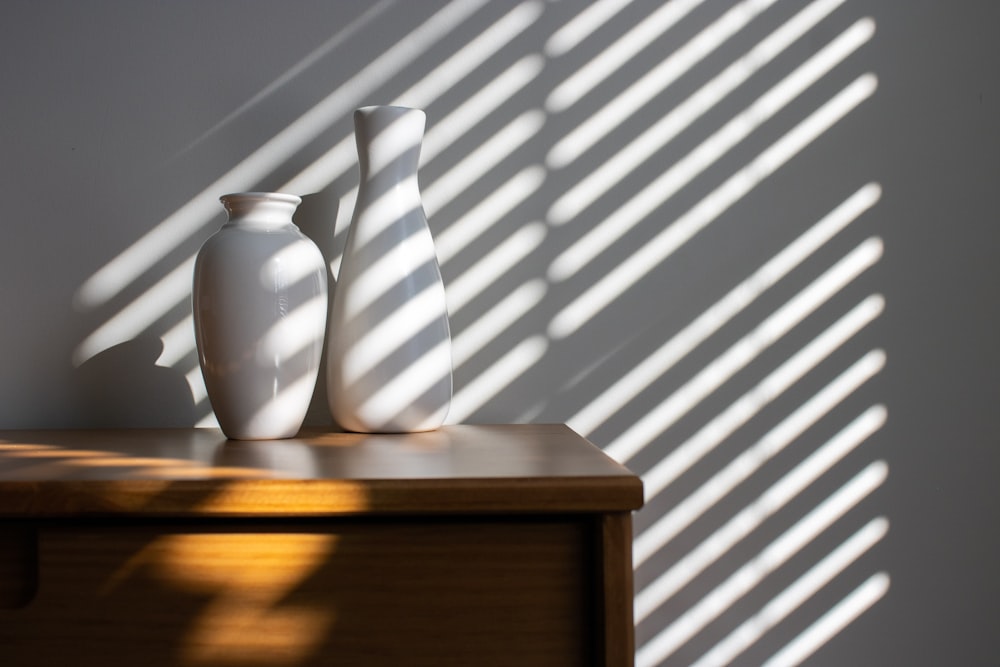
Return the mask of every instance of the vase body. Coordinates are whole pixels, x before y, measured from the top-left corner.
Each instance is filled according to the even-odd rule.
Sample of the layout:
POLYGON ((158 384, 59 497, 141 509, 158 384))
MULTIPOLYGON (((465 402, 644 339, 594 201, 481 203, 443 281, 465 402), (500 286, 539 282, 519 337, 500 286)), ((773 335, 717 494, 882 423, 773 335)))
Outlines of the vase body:
POLYGON ((315 387, 323 345, 327 312, 327 266, 318 247, 293 224, 292 216, 301 199, 297 196, 275 193, 241 193, 221 197, 230 220, 204 244, 196 257, 193 291, 193 311, 199 360, 209 399, 223 432, 231 439, 280 439, 294 436, 301 427, 315 387))
POLYGON ((421 201, 416 173, 425 122, 422 110, 381 106, 358 109, 354 115, 360 170, 360 184, 332 302, 327 347, 327 392, 332 417, 341 427, 352 431, 378 433, 428 431, 440 427, 448 412, 452 395, 451 343, 445 293, 434 246, 421 201))

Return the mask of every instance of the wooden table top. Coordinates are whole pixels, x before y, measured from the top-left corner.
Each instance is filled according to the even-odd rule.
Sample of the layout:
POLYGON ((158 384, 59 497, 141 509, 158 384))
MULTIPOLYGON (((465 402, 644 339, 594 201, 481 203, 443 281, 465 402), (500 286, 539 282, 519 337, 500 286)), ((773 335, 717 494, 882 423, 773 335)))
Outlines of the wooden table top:
POLYGON ((459 425, 419 434, 370 435, 306 430, 293 439, 268 441, 232 441, 214 429, 32 430, 0 431, 0 517, 159 516, 184 517, 239 516, 298 516, 494 512, 519 513, 629 511, 642 505, 642 485, 640 479, 564 425, 459 425))

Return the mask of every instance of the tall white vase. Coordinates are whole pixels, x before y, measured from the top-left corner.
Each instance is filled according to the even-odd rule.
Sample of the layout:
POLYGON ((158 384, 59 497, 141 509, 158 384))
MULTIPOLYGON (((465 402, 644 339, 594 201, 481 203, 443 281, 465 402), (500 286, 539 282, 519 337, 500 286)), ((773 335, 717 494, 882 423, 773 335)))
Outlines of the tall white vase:
POLYGON ((327 268, 318 247, 292 223, 292 216, 301 199, 297 196, 277 193, 239 193, 221 197, 230 220, 204 244, 197 256, 194 274, 193 302, 196 344, 209 399, 223 432, 231 439, 280 439, 294 436, 301 427, 316 384, 326 325, 327 305, 327 268))
POLYGON ((355 110, 354 119, 360 167, 360 185, 332 303, 328 332, 327 383, 329 406, 334 420, 345 429, 362 432, 409 432, 434 430, 444 422, 452 396, 452 354, 445 292, 432 238, 423 209, 416 176, 426 114, 419 110, 400 107, 375 106, 355 110))

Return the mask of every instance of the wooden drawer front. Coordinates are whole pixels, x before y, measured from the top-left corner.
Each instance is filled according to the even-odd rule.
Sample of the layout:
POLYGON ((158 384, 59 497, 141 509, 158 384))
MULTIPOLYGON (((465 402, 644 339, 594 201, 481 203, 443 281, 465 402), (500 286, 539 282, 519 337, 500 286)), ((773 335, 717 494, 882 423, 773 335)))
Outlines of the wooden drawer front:
POLYGON ((593 657, 593 539, 586 521, 391 521, 292 524, 269 523, 136 526, 107 524, 43 525, 38 530, 38 589, 33 599, 20 609, 0 609, 0 664, 7 665, 262 665, 590 665, 593 657))
POLYGON ((10 523, 0 523, 0 609, 16 609, 27 605, 35 595, 37 586, 37 565, 36 532, 32 526, 10 523))

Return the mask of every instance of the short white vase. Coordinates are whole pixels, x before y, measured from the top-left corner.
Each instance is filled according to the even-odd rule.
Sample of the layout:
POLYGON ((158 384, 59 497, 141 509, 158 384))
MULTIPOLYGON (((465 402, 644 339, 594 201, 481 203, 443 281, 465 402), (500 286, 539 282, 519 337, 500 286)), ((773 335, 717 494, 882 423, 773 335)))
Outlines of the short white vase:
POLYGON ((323 345, 327 312, 327 268, 319 248, 292 223, 292 215, 302 199, 293 195, 274 193, 239 193, 221 197, 229 221, 204 243, 197 256, 194 273, 193 311, 199 360, 212 408, 225 435, 232 439, 252 440, 290 438, 301 428, 315 387, 323 345))
POLYGON ((327 387, 329 406, 334 420, 346 430, 374 433, 432 431, 442 425, 449 409, 452 395, 452 353, 445 291, 432 238, 422 206, 417 177, 419 155, 426 118, 421 110, 398 107, 375 106, 355 110, 354 119, 360 169, 360 185, 332 302, 327 347, 327 387))

